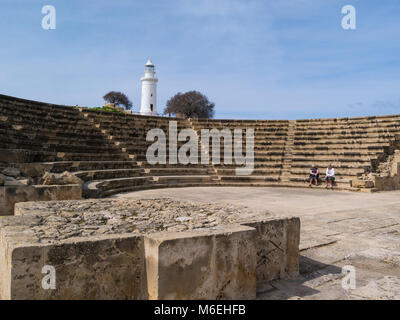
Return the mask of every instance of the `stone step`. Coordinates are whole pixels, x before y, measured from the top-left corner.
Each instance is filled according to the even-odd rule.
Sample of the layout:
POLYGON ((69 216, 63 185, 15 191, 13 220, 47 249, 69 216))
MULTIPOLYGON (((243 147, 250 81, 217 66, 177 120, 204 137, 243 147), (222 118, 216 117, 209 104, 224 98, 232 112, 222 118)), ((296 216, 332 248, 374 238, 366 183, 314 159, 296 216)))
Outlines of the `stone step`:
POLYGON ((112 179, 116 178, 139 177, 147 175, 144 169, 138 168, 133 169, 109 169, 101 170, 81 171, 77 171, 73 173, 85 182, 95 180, 112 179))
POLYGON ((86 130, 86 132, 76 133, 72 130, 70 131, 66 128, 61 127, 56 130, 38 128, 38 127, 26 129, 22 126, 12 123, 5 124, 0 121, 0 134, 12 135, 24 137, 28 139, 34 139, 46 141, 49 140, 55 140, 57 139, 62 141, 68 139, 69 141, 73 140, 82 142, 105 143, 109 143, 104 137, 104 135, 99 131, 94 131, 86 130))
POLYGON ((178 167, 174 168, 168 167, 166 168, 144 168, 145 172, 147 175, 156 176, 166 176, 187 175, 196 176, 205 175, 210 175, 210 169, 206 167, 196 168, 195 166, 194 168, 178 167))
POLYGON ((85 119, 81 118, 78 113, 76 116, 70 116, 63 114, 57 114, 52 112, 43 114, 35 114, 28 111, 24 111, 20 112, 16 111, 5 111, 0 109, 0 113, 3 117, 7 117, 18 123, 24 122, 27 127, 32 126, 32 127, 36 124, 43 125, 47 123, 52 126, 61 126, 59 125, 67 126, 71 126, 75 125, 83 127, 87 122, 85 119))
POLYGON ((58 161, 60 162, 24 163, 23 162, 22 166, 24 170, 32 173, 27 175, 32 177, 34 172, 42 172, 46 171, 54 173, 61 173, 67 171, 75 173, 81 171, 113 170, 120 169, 139 169, 135 162, 129 161, 79 161, 75 162, 67 161, 58 161))
POLYGON ((294 147, 294 151, 302 152, 323 151, 334 151, 338 152, 345 151, 349 151, 349 150, 358 152, 361 151, 376 151, 378 152, 383 150, 386 151, 390 145, 390 141, 386 141, 385 143, 381 143, 377 144, 378 143, 348 144, 315 144, 298 145, 294 147))
POLYGON ((17 115, 26 116, 37 116, 42 117, 46 116, 53 117, 76 118, 81 117, 78 111, 71 107, 61 108, 61 109, 56 106, 52 106, 48 107, 44 106, 43 104, 38 106, 31 106, 28 104, 16 104, 4 103, 4 101, 0 101, 0 112, 3 113, 12 112, 17 115))
POLYGON ((233 176, 227 175, 229 176, 220 176, 221 182, 231 181, 240 182, 279 182, 279 176, 252 176, 254 175, 248 176, 233 176))
POLYGON ((172 183, 170 184, 183 183, 194 183, 211 182, 211 176, 201 175, 194 176, 190 175, 177 175, 175 176, 153 176, 154 182, 157 183, 163 184, 167 184, 172 183))
POLYGON ((400 121, 400 115, 394 115, 392 116, 386 116, 370 117, 348 118, 326 119, 322 119, 300 120, 296 120, 296 128, 303 127, 303 126, 312 128, 313 126, 324 125, 331 125, 335 126, 340 125, 346 125, 369 124, 377 124, 381 123, 390 122, 400 121))
MULTIPOLYGON (((340 190, 350 190, 352 189, 351 184, 351 180, 345 179, 338 179, 336 180, 335 181, 334 188, 340 190)), ((304 179, 303 180, 295 178, 291 178, 289 183, 293 186, 305 187, 309 187, 309 183, 304 179)), ((326 188, 326 183, 323 179, 317 186, 313 184, 311 188, 315 188, 324 189, 326 188)))
POLYGON ((112 179, 98 180, 86 182, 83 186, 83 195, 86 197, 91 197, 96 198, 101 196, 106 190, 115 189, 121 188, 129 186, 141 186, 139 185, 150 184, 154 182, 152 177, 145 176, 143 177, 138 177, 118 178, 112 179))
POLYGON ((119 192, 123 192, 129 190, 142 190, 143 188, 154 187, 160 187, 163 185, 167 186, 183 184, 197 185, 200 184, 207 183, 211 185, 215 183, 210 176, 204 176, 162 176, 156 177, 152 176, 140 177, 134 177, 114 179, 109 179, 105 180, 88 182, 84 184, 83 193, 86 197, 100 197, 109 195, 116 191, 119 192))
MULTIPOLYGON (((356 179, 363 173, 358 172, 354 172, 342 170, 338 170, 337 174, 335 169, 336 178, 339 179, 344 179, 349 180, 356 179)), ((290 172, 290 178, 296 179, 299 181, 304 181, 304 180, 309 178, 309 173, 308 171, 305 171, 301 172, 290 172)), ((325 179, 325 170, 322 172, 320 172, 320 179, 325 179)))
POLYGON ((374 143, 375 142, 388 142, 385 140, 394 140, 396 136, 387 134, 375 135, 362 135, 342 136, 338 135, 329 137, 316 136, 304 137, 294 137, 294 145, 298 145, 300 143, 324 143, 328 144, 333 143, 351 143, 353 144, 366 142, 366 143, 370 142, 374 143))
POLYGON ((86 122, 82 123, 78 123, 74 122, 70 124, 58 124, 50 123, 44 120, 42 124, 37 122, 33 123, 27 120, 21 120, 11 117, 5 117, 0 112, 0 129, 6 130, 7 129, 17 130, 17 128, 21 127, 20 131, 38 132, 42 132, 50 136, 50 135, 55 136, 60 135, 65 132, 69 134, 75 135, 79 135, 89 137, 92 135, 100 136, 100 131, 96 128, 88 127, 88 124, 86 122))
POLYGON ((128 116, 131 117, 122 120, 118 119, 100 119, 91 117, 85 118, 92 121, 91 122, 100 126, 105 129, 111 128, 113 130, 120 130, 122 129, 127 130, 130 132, 143 132, 143 129, 151 129, 156 128, 161 129, 164 131, 168 131, 170 127, 170 121, 178 122, 176 124, 177 129, 180 130, 188 128, 192 128, 187 123, 174 119, 175 120, 170 120, 166 118, 162 118, 158 120, 146 120, 141 118, 135 118, 135 116, 128 116))
POLYGON ((155 189, 172 188, 178 188, 201 187, 212 187, 217 186, 220 184, 217 182, 212 181, 214 182, 207 183, 201 182, 203 183, 180 183, 172 184, 168 183, 168 184, 155 183, 138 186, 130 186, 107 190, 102 193, 100 197, 106 197, 122 193, 138 191, 155 189))
POLYGON ((190 119, 191 123, 194 125, 202 126, 211 125, 211 124, 223 126, 230 125, 234 127, 235 126, 239 126, 249 124, 247 125, 264 126, 278 126, 287 127, 290 121, 286 120, 231 120, 215 119, 217 120, 212 119, 208 120, 204 119, 190 119))
POLYGON ((90 161, 127 161, 127 156, 124 154, 106 154, 78 153, 71 153, 57 152, 45 151, 43 150, 39 151, 23 149, 1 149, 1 142, 0 145, 0 159, 5 153, 6 162, 9 162, 8 158, 13 159, 18 159, 17 163, 33 163, 31 162, 39 163, 46 162, 71 161, 75 162, 90 161))
POLYGON ((140 167, 148 169, 153 169, 172 168, 178 168, 176 169, 183 168, 188 168, 186 169, 195 168, 207 168, 208 170, 208 166, 200 163, 200 162, 197 164, 191 164, 183 165, 178 163, 176 164, 167 163, 165 164, 156 164, 152 165, 146 162, 144 162, 138 161, 137 163, 140 167))
MULTIPOLYGON (((335 170, 336 168, 347 169, 356 169, 361 171, 365 168, 370 167, 370 164, 367 162, 362 163, 355 161, 356 162, 336 163, 330 163, 334 166, 335 170)), ((293 171, 297 169, 298 170, 305 170, 309 171, 310 168, 313 163, 312 161, 307 161, 309 162, 293 162, 291 166, 293 171)), ((326 170, 326 169, 329 164, 328 160, 325 162, 316 162, 314 163, 321 171, 322 169, 326 170)))
MULTIPOLYGON (((270 175, 279 176, 280 172, 281 174, 281 169, 279 168, 272 168, 268 169, 253 169, 252 174, 253 176, 262 175, 268 176, 270 175)), ((236 170, 234 169, 224 169, 216 168, 217 174, 220 175, 227 175, 231 176, 232 175, 236 175, 236 170)))
MULTIPOLYGON (((106 153, 120 157, 122 154, 121 150, 115 148, 104 146, 106 147, 97 146, 99 147, 87 146, 77 146, 65 144, 42 144, 40 145, 32 143, 29 143, 29 141, 24 141, 20 143, 10 142, 2 140, 4 141, 0 141, 0 148, 11 149, 23 149, 37 151, 45 151, 59 153, 78 153, 89 154, 87 153, 95 154, 99 154, 106 153)), ((124 153, 123 156, 127 156, 124 153)))
POLYGON ((341 156, 330 154, 329 153, 325 155, 315 155, 307 157, 308 156, 303 156, 295 155, 292 157, 292 161, 295 162, 305 162, 309 161, 314 162, 359 162, 369 162, 378 158, 379 154, 371 155, 361 156, 339 155, 341 156))
POLYGON ((394 135, 398 134, 400 130, 400 122, 399 124, 387 127, 379 127, 363 128, 355 129, 351 128, 347 129, 317 130, 310 129, 308 130, 296 130, 294 137, 297 138, 303 137, 306 138, 312 136, 324 137, 339 136, 349 136, 370 135, 385 134, 394 135))
POLYGON ((381 149, 375 150, 364 149, 359 151, 355 150, 354 151, 348 150, 343 151, 339 150, 338 151, 334 150, 327 150, 299 151, 294 151, 290 154, 297 157, 298 157, 305 156, 303 157, 322 156, 326 155, 333 156, 344 156, 349 157, 370 156, 377 157, 380 153, 383 154, 385 150, 381 149))
MULTIPOLYGON (((282 162, 278 161, 274 162, 254 162, 254 167, 255 169, 260 168, 281 168, 282 166, 282 162)), ((232 164, 231 165, 225 164, 221 163, 223 164, 214 164, 214 167, 217 169, 235 169, 239 167, 243 167, 242 165, 232 164)))
MULTIPOLYGON (((261 156, 255 155, 254 157, 254 161, 257 162, 261 163, 268 162, 277 162, 281 163, 283 158, 283 156, 273 156, 269 155, 261 156)), ((146 156, 142 155, 137 155, 136 160, 144 162, 142 163, 146 163, 148 162, 146 156)), ((222 166, 225 163, 223 153, 220 158, 220 161, 222 162, 222 166)), ((167 165, 170 161, 170 157, 166 155, 166 159, 167 165)), ((199 155, 197 159, 198 159, 199 164, 201 161, 201 155, 199 155)), ((210 155, 209 153, 210 164, 212 160, 212 154, 210 155)), ((235 159, 232 155, 232 163, 235 163, 235 159)))

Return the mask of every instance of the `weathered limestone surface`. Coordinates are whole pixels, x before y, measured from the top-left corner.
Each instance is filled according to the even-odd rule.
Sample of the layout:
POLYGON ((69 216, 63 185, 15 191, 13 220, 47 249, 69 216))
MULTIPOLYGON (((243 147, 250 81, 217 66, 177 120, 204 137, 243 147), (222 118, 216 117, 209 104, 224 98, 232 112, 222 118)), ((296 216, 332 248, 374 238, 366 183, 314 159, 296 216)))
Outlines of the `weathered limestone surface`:
POLYGON ((13 266, 11 277, 11 299, 119 299, 144 299, 147 293, 144 284, 141 280, 144 276, 143 242, 140 237, 130 235, 100 238, 95 241, 82 241, 76 240, 70 243, 65 243, 58 245, 46 245, 31 247, 19 247, 13 250, 12 255, 13 266), (56 273, 56 290, 43 290, 41 283, 44 275, 40 273, 44 264, 54 266, 56 273))
POLYGON ((78 185, 66 185, 62 186, 10 186, 0 187, 0 216, 5 215, 14 215, 14 207, 17 202, 37 201, 66 200, 78 200, 82 198, 82 187, 78 185))
POLYGON ((47 244, 35 243, 32 233, 25 227, 36 223, 37 217, 31 215, 23 217, 3 218, 0 222, 1 229, 0 234, 0 299, 144 299, 147 295, 145 284, 141 279, 145 276, 144 259, 144 251, 142 237, 135 235, 115 235, 99 237, 92 239, 76 238, 54 244, 47 244), (56 289, 45 290, 42 285, 42 281, 45 276, 42 272, 43 266, 53 266, 56 271, 56 289))
POLYGON ((400 190, 400 152, 396 151, 392 161, 385 165, 389 165, 386 175, 384 174, 377 175, 373 177, 374 184, 376 189, 380 191, 400 190))
POLYGON ((384 191, 399 190, 400 188, 400 175, 396 175, 396 176, 383 177, 375 176, 374 179, 375 188, 380 191, 384 191))
POLYGON ((79 178, 72 174, 67 171, 64 172, 60 174, 47 172, 43 175, 42 180, 42 184, 45 185, 70 185, 74 184, 81 185, 83 184, 83 181, 79 178))
POLYGON ((53 167, 53 163, 21 163, 21 171, 23 171, 25 175, 29 176, 30 177, 42 177, 46 172, 50 172, 51 171, 53 167))
POLYGON ((255 229, 238 225, 224 226, 209 230, 191 232, 154 234, 146 237, 145 242, 147 272, 149 293, 149 299, 158 300, 179 300, 188 299, 192 300, 205 299, 256 299, 256 249, 254 245, 256 234, 255 229))
POLYGON ((257 232, 256 242, 257 256, 257 281, 260 282, 297 276, 299 268, 299 251, 300 229, 300 220, 297 218, 289 218, 291 219, 268 220, 249 223, 247 225, 255 228, 257 232))
POLYGON ((352 187, 357 188, 373 188, 375 186, 374 181, 368 180, 358 180, 356 179, 352 181, 352 187))
POLYGON ((35 232, 35 236, 42 242, 63 240, 75 236, 92 236, 108 234, 119 234, 126 233, 149 234, 161 232, 176 232, 189 231, 208 228, 214 228, 221 225, 238 224, 256 222, 260 220, 271 221, 277 218, 268 211, 254 210, 240 206, 221 204, 202 203, 187 201, 180 201, 167 198, 158 198, 160 199, 124 200, 107 199, 76 201, 59 201, 20 203, 16 204, 15 215, 34 214, 41 217, 37 224, 30 226, 35 232))
POLYGON ((151 200, 115 200, 111 199, 78 201, 26 202, 16 204, 16 216, 0 218, 0 297, 4 299, 69 299, 76 298, 111 299, 255 299, 257 279, 267 280, 285 277, 298 272, 298 219, 285 219, 280 221, 268 212, 224 204, 212 204, 184 201, 163 198, 151 200), (41 290, 41 280, 45 276, 40 272, 44 265, 54 265, 57 273, 57 289, 52 292, 41 290), (275 250, 275 243, 283 251, 275 250))

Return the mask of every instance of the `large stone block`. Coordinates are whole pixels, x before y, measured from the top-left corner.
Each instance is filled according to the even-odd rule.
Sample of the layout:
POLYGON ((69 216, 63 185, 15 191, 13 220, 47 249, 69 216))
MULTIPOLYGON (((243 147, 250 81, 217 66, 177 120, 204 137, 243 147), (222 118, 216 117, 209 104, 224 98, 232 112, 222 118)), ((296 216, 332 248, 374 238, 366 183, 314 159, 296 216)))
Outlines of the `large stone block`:
POLYGON ((352 187, 355 188, 373 188, 374 186, 374 182, 369 180, 359 180, 355 179, 353 180, 352 181, 352 187))
MULTIPOLYGON (((145 271, 143 237, 136 235, 111 235, 88 239, 81 239, 75 238, 61 243, 49 244, 36 243, 29 232, 13 222, 2 221, 0 235, 0 299, 139 299, 147 299, 147 292, 145 278, 145 271), (43 269, 46 265, 55 269, 55 289, 43 287, 42 281, 49 274, 43 269)), ((18 220, 26 220, 21 224, 26 225, 32 217, 12 217, 18 220)), ((6 220, 10 218, 2 218, 6 220)))
POLYGON ((149 235, 145 239, 146 265, 149 293, 149 299, 159 299, 163 300, 174 299, 254 299, 256 294, 256 252, 254 244, 256 234, 254 228, 244 226, 233 225, 229 226, 222 226, 214 229, 179 233, 165 233, 149 235))
POLYGON ((380 191, 385 191, 396 190, 400 189, 400 175, 396 175, 394 176, 389 176, 385 177, 375 176, 374 178, 375 188, 380 191))
POLYGON ((83 181, 79 178, 71 173, 67 171, 64 172, 60 174, 47 172, 43 175, 42 180, 42 184, 45 185, 82 185, 83 181))
POLYGON ((297 276, 299 272, 299 252, 300 230, 300 218, 290 218, 288 219, 271 219, 248 223, 244 223, 245 225, 256 228, 257 234, 255 245, 257 250, 257 282, 268 281, 278 279, 283 279, 297 276))

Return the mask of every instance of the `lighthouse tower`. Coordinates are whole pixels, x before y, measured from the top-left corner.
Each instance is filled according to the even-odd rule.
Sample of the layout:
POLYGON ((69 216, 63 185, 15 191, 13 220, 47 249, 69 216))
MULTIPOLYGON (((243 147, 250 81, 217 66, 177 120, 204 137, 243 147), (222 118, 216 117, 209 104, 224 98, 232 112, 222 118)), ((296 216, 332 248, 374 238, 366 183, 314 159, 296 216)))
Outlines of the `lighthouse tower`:
POLYGON ((155 76, 155 70, 154 65, 149 58, 145 66, 145 70, 144 75, 141 79, 142 84, 141 105, 140 114, 143 115, 158 116, 157 109, 157 84, 158 80, 155 76))

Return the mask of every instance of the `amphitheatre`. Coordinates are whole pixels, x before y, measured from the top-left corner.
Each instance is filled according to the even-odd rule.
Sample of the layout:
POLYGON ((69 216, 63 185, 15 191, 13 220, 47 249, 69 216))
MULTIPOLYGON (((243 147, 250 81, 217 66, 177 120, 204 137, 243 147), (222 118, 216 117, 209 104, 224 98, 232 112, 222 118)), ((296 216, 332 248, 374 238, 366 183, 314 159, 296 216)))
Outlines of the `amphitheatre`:
MULTIPOLYGON (((400 115, 328 119, 296 120, 246 120, 186 119, 105 112, 78 107, 56 105, 0 95, 0 299, 334 299, 400 299, 400 190, 400 115), (254 129, 254 169, 250 176, 235 175, 236 165, 223 163, 195 164, 149 164, 145 155, 150 143, 146 141, 146 133, 156 127, 168 132, 170 121, 176 121, 178 129, 192 129, 200 135, 202 129, 254 129), (331 162, 336 171, 335 190, 325 190, 324 183, 309 189, 305 180, 312 162, 323 171, 331 162), (351 265, 356 269, 357 288, 344 289, 342 267, 351 265), (56 287, 49 289, 43 287, 43 266, 52 266, 56 272, 56 287)), ((199 140, 199 156, 207 151, 199 140)))

